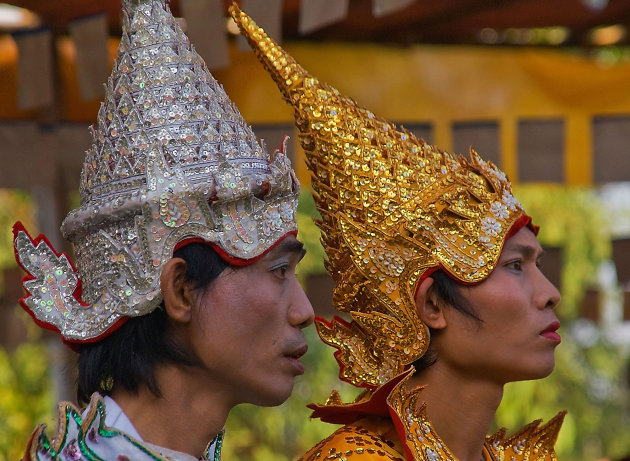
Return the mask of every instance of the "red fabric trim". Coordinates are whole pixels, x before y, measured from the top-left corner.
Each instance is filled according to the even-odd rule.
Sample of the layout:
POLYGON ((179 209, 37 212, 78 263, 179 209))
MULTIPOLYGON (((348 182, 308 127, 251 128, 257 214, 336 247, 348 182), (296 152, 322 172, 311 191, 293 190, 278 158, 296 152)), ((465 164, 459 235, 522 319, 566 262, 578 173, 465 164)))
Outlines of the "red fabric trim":
POLYGON ((392 379, 378 388, 367 401, 363 402, 339 405, 328 405, 310 404, 306 406, 314 411, 310 418, 319 418, 321 421, 334 424, 349 424, 365 416, 375 416, 386 417, 390 416, 389 407, 387 403, 387 398, 397 384, 411 372, 407 371, 392 379))
POLYGON ((403 446, 405 454, 407 461, 415 461, 414 456, 407 442, 407 434, 403 423, 396 411, 388 404, 387 404, 389 415, 392 421, 396 431, 403 446))
POLYGON ((280 243, 284 239, 288 236, 291 235, 297 236, 297 231, 290 231, 285 234, 272 245, 259 255, 249 259, 243 259, 229 255, 225 250, 213 242, 209 242, 199 237, 194 237, 185 239, 176 244, 172 253, 192 243, 203 243, 213 248, 213 249, 224 261, 233 266, 241 267, 249 265, 259 260, 280 243))
POLYGON ((517 232, 524 227, 528 227, 537 237, 540 227, 533 224, 531 216, 524 214, 514 223, 506 235, 504 242, 517 233, 517 232))
POLYGON ((288 134, 284 134, 278 150, 283 154, 286 155, 285 147, 288 139, 290 139, 290 137, 288 134))

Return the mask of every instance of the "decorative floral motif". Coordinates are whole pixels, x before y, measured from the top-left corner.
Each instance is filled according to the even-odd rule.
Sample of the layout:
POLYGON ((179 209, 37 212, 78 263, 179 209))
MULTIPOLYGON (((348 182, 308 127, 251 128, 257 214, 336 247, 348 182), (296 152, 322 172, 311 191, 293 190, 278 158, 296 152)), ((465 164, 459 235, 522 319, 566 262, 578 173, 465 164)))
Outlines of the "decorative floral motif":
POLYGON ((512 211, 516 211, 523 208, 520 202, 512 195, 510 191, 506 190, 504 190, 501 201, 512 211))
POLYGON ((266 210, 263 214, 263 232, 267 235, 271 235, 281 228, 283 221, 281 214, 277 209, 273 209, 266 210))
POLYGON ((491 206, 490 210, 497 220, 502 221, 506 220, 509 216, 509 212, 507 206, 499 202, 494 202, 491 206))
POLYGON ((290 204, 285 202, 280 204, 279 209, 280 216, 283 222, 290 222, 294 220, 296 215, 295 216, 296 211, 295 208, 290 204))
POLYGON ((502 229, 502 225, 496 219, 488 217, 486 217, 481 220, 481 232, 487 236, 496 236, 500 233, 502 229))

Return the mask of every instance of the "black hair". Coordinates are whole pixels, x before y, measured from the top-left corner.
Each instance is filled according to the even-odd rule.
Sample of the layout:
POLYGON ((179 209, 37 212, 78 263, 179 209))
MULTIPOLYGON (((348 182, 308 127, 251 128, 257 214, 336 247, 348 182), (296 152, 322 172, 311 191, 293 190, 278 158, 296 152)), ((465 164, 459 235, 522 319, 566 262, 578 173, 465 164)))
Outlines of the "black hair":
MULTIPOLYGON (((441 269, 429 275, 434 281, 432 287, 435 291, 438 302, 440 302, 453 308, 465 315, 481 323, 482 321, 475 310, 461 292, 461 285, 454 279, 450 277, 441 269)), ((415 368, 417 373, 433 365, 438 360, 437 351, 432 351, 429 343, 429 347, 426 353, 412 364, 415 368)), ((429 328, 429 332, 431 337, 438 335, 440 331, 429 328)))
MULTIPOLYGON (((79 354, 78 365, 77 396, 79 403, 87 404, 92 393, 98 392, 102 395, 109 395, 115 387, 121 387, 130 392, 135 393, 144 385, 158 398, 161 394, 154 372, 156 364, 179 364, 189 366, 199 366, 199 361, 195 355, 174 342, 171 336, 167 314, 163 303, 150 313, 142 316, 129 318, 120 328, 107 337, 97 342, 82 345, 79 354)), ((186 260, 186 279, 196 289, 204 289, 229 266, 210 246, 202 243, 191 243, 176 251, 173 256, 186 260)))

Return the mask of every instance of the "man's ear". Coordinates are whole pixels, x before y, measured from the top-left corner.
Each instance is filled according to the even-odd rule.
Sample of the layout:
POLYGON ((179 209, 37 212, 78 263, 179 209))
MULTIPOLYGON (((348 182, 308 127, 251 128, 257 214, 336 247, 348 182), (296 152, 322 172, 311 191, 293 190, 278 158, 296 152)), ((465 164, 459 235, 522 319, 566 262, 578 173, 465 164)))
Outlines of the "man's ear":
POLYGON ((433 285, 434 281, 432 277, 427 277, 422 281, 417 290, 415 300, 417 313, 420 320, 432 329, 438 330, 446 328, 447 324, 444 312, 444 304, 439 301, 433 285))
POLYGON ((160 285, 164 304, 167 315, 174 321, 182 323, 186 323, 190 321, 194 304, 194 293, 186 278, 186 261, 180 258, 171 258, 163 267, 160 279, 160 285))

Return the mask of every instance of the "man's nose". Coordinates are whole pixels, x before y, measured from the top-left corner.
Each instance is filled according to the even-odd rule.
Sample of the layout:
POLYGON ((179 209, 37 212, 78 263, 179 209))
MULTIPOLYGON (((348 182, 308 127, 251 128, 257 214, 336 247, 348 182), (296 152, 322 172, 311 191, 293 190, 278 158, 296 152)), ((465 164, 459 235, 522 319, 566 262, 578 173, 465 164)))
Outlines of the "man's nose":
POLYGON ((295 287, 293 291, 293 297, 289 313, 290 317, 290 323, 295 326, 297 326, 302 329, 312 324, 314 319, 314 312, 311 304, 302 287, 296 279, 295 281, 295 287))
POLYGON ((561 296, 559 291, 539 269, 540 282, 539 299, 537 303, 540 309, 546 308, 550 308, 555 309, 560 302, 561 296))

